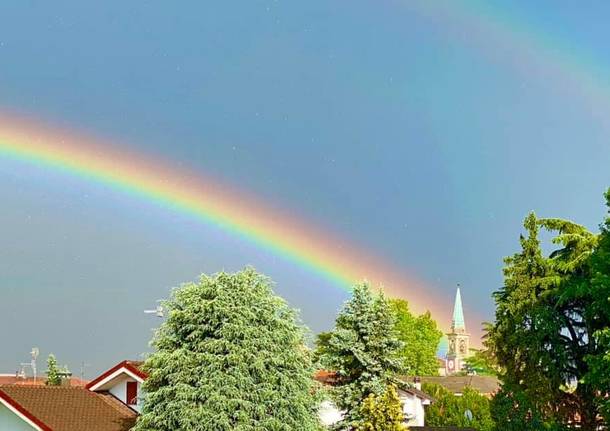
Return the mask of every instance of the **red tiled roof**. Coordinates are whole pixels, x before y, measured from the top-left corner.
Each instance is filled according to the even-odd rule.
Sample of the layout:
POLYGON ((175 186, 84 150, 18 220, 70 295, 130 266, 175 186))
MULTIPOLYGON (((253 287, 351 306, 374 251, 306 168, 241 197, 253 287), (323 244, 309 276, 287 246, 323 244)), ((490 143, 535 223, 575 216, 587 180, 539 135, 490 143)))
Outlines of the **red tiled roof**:
POLYGON ((333 371, 322 370, 318 370, 314 375, 314 379, 319 382, 323 384, 332 385, 336 383, 337 383, 338 379, 337 373, 333 371))
MULTIPOLYGON (((15 375, 0 375, 0 385, 41 385, 46 385, 46 377, 44 376, 38 377, 35 381, 33 377, 22 378, 15 375)), ((83 387, 88 384, 88 380, 81 380, 80 378, 72 377, 68 386, 79 387, 83 387)))
POLYGON ((105 372, 101 375, 87 384, 86 387, 88 389, 95 387, 99 383, 114 373, 122 368, 126 369, 140 378, 144 380, 149 376, 141 369, 143 362, 141 361, 134 361, 126 360, 121 362, 105 372))
POLYGON ((14 385, 0 386, 0 397, 9 403, 45 431, 126 431, 133 427, 137 417, 137 413, 126 406, 109 393, 95 393, 81 387, 65 387, 14 385))

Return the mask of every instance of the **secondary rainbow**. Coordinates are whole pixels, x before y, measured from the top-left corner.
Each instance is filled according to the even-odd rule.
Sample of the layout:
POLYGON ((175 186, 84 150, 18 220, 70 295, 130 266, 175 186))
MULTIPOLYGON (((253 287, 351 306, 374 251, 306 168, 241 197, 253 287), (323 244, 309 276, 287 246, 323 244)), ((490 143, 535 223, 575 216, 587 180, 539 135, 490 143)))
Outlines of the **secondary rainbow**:
POLYGON ((376 285, 382 285, 388 293, 410 299, 415 310, 430 309, 436 316, 439 310, 438 301, 433 301, 423 284, 371 254, 363 252, 348 242, 302 221, 284 209, 261 205, 255 197, 232 188, 198 172, 187 172, 159 159, 126 150, 126 146, 115 145, 72 132, 54 130, 31 121, 0 114, 0 159, 11 159, 76 176, 84 180, 104 184, 122 192, 174 211, 180 212, 239 236, 274 254, 308 269, 331 281, 335 285, 347 290, 355 281, 367 279, 376 285))
POLYGON ((547 88, 551 97, 568 98, 571 102, 578 101, 583 112, 592 117, 605 132, 610 126, 610 82, 607 71, 608 65, 603 60, 586 54, 582 47, 575 46, 571 40, 544 30, 543 26, 530 24, 524 17, 516 14, 516 8, 502 7, 496 2, 480 0, 458 1, 434 0, 405 0, 401 4, 406 8, 454 37, 467 47, 481 51, 489 60, 509 67, 523 77, 525 81, 547 88))

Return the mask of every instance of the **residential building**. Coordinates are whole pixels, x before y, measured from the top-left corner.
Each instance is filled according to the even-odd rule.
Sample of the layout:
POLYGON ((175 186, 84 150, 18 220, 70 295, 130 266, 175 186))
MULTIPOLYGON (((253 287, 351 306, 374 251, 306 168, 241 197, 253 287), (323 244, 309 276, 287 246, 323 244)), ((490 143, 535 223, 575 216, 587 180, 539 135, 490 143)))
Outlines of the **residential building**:
MULTIPOLYGON (((430 405, 433 399, 421 390, 421 384, 418 379, 413 385, 405 384, 398 388, 398 395, 402 406, 404 417, 404 423, 408 426, 424 426, 425 422, 425 406, 430 405)), ((319 411, 320 419, 323 425, 330 426, 342 420, 344 416, 344 412, 340 411, 331 400, 327 399, 322 403, 319 411)), ((335 373, 326 371, 319 371, 316 375, 316 380, 325 385, 331 386, 337 383, 337 379, 335 373)))
POLYGON ((84 386, 50 386, 14 383, 0 386, 0 430, 23 431, 127 431, 134 425, 141 407, 139 403, 140 386, 146 378, 146 374, 140 369, 141 363, 133 361, 123 361, 84 386))

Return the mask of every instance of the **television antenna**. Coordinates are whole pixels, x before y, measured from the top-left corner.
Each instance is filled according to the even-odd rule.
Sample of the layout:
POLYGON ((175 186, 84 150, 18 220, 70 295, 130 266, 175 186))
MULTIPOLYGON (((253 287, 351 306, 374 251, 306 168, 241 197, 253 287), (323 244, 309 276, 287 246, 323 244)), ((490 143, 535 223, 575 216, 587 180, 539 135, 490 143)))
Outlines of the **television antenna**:
POLYGON ((146 314, 153 314, 157 316, 155 317, 163 318, 165 310, 162 304, 163 300, 157 300, 158 306, 154 309, 144 310, 145 315, 146 314))
POLYGON ((80 373, 81 383, 84 382, 85 376, 85 370, 86 368, 91 366, 91 364, 87 363, 84 361, 82 361, 80 369, 80 373))
POLYGON ((25 369, 28 367, 32 370, 34 381, 36 384, 37 376, 37 365, 36 361, 40 353, 39 348, 33 347, 30 353, 32 360, 28 363, 21 363, 21 370, 19 374, 21 376, 26 377, 25 369))

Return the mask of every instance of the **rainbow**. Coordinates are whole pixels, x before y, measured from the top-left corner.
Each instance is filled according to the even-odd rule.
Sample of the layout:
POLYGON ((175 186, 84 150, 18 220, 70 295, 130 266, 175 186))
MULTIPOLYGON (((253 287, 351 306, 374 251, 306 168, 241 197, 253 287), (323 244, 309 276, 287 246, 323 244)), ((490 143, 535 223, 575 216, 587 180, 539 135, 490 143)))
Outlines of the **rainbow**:
POLYGON ((263 205, 254 197, 247 193, 237 191, 198 172, 188 172, 159 159, 126 150, 127 146, 121 146, 72 132, 55 130, 22 118, 0 114, 0 158, 33 164, 43 169, 58 171, 85 181, 103 184, 120 192, 175 212, 182 213, 253 243, 257 246, 320 275, 342 289, 349 290, 354 282, 365 279, 382 286, 388 294, 414 300, 411 305, 416 310, 430 309, 434 314, 438 313, 438 300, 424 303, 426 288, 421 282, 340 238, 306 223, 284 210, 263 205))
POLYGON ((579 101, 582 109, 605 129, 609 126, 608 115, 610 108, 610 82, 607 77, 607 66, 589 55, 580 47, 571 45, 570 41, 531 25, 522 17, 515 14, 515 10, 501 7, 495 2, 479 0, 460 1, 444 0, 406 0, 401 2, 401 6, 456 38, 467 48, 478 50, 490 60, 509 67, 528 81, 533 78, 534 82, 547 88, 553 95, 579 101))

